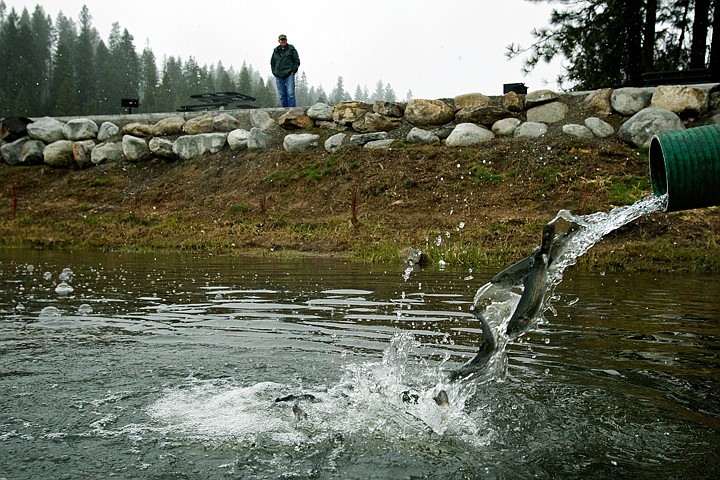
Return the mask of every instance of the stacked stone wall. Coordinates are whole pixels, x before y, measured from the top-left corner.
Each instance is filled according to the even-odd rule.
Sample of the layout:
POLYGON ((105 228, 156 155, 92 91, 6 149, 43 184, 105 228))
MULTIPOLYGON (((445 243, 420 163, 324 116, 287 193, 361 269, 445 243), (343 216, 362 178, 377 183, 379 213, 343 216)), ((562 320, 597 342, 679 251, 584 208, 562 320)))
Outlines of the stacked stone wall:
POLYGON ((85 168, 108 162, 140 162, 155 157, 180 160, 194 158, 228 149, 234 151, 281 148, 292 152, 322 150, 333 153, 343 148, 391 148, 399 142, 406 144, 444 144, 451 147, 466 147, 492 141, 498 137, 535 138, 550 134, 587 138, 616 138, 640 147, 647 146, 654 135, 703 124, 720 123, 720 92, 717 84, 693 86, 664 86, 648 88, 601 89, 591 92, 561 94, 548 90, 537 90, 524 95, 511 92, 501 97, 489 97, 479 93, 464 94, 451 99, 416 99, 406 103, 379 101, 374 103, 348 102, 332 105, 319 103, 308 108, 239 110, 69 118, 4 119, 0 149, 3 162, 8 165, 48 165, 61 168, 85 168), (20 125, 15 132, 5 126, 20 125))

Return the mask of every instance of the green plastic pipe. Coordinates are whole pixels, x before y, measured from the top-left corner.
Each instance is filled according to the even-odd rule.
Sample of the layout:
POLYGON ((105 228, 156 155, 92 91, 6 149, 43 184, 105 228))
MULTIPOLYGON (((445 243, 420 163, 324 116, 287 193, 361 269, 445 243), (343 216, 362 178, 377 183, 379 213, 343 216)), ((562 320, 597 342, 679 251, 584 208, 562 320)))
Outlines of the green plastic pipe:
POLYGON ((653 137, 650 146, 649 158, 651 179, 654 194, 660 196, 668 193, 666 212, 694 209, 720 205, 720 125, 708 125, 679 131, 667 132, 653 137))

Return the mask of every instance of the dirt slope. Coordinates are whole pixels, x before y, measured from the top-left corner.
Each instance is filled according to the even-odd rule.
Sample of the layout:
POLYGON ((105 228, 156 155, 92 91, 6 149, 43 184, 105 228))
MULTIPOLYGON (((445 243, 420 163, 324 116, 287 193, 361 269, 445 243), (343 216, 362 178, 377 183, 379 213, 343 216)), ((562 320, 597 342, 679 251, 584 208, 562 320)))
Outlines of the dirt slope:
MULTIPOLYGON (((397 257, 398 250, 409 245, 427 251, 433 259, 444 258, 460 263, 502 264, 530 250, 538 242, 541 226, 553 218, 559 209, 585 214, 632 202, 650 192, 647 155, 615 140, 584 140, 552 135, 538 140, 500 139, 471 148, 451 148, 440 145, 419 147, 401 144, 389 150, 371 150, 352 147, 333 155, 320 151, 298 154, 278 150, 225 152, 188 161, 151 160, 143 163, 106 164, 84 170, 0 166, 0 243, 7 245, 72 246, 111 248, 177 248, 226 252, 302 251, 318 254, 354 255, 366 259, 386 260, 397 257)), ((718 270, 720 214, 719 208, 669 214, 656 213, 613 234, 587 256, 586 264, 603 268, 680 269, 718 270)))

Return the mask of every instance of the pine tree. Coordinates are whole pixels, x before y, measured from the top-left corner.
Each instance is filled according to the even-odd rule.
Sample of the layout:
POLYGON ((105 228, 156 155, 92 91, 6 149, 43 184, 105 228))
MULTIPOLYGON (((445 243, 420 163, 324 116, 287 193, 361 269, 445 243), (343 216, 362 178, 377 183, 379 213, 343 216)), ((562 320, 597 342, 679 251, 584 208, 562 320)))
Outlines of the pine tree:
POLYGON ((29 115, 33 108, 30 103, 36 91, 34 79, 34 73, 32 69, 31 58, 33 51, 33 36, 30 18, 27 10, 23 9, 18 23, 17 34, 17 43, 14 56, 11 60, 11 64, 10 68, 14 73, 14 83, 10 85, 15 98, 13 110, 18 115, 29 115))
POLYGON ((251 75, 250 70, 244 61, 239 74, 238 89, 239 93, 246 95, 252 95, 253 90, 252 79, 251 75))
POLYGON ((385 86, 384 90, 384 94, 383 99, 390 102, 395 102, 397 99, 396 95, 393 89, 389 83, 385 86))
POLYGON ((83 6, 80 15, 80 28, 79 35, 76 42, 76 50, 74 58, 74 69, 76 73, 76 88, 78 96, 79 105, 79 109, 82 114, 88 115, 101 113, 99 110, 97 76, 95 69, 97 64, 95 56, 95 45, 98 39, 97 31, 92 27, 91 16, 87 6, 83 6))
POLYGON ((339 76, 335 87, 330 95, 330 104, 337 104, 350 99, 350 97, 347 93, 344 88, 344 84, 343 77, 339 76))
MULTIPOLYGON (((707 30, 710 6, 708 0, 545 0, 562 4, 567 8, 552 11, 549 27, 532 30, 536 42, 527 49, 514 44, 508 47, 507 55, 512 58, 525 53, 531 54, 525 61, 524 71, 529 72, 541 61, 549 62, 559 56, 567 59, 567 66, 557 80, 561 86, 571 86, 579 90, 642 84, 642 72, 682 69, 707 65, 707 30)), ((720 49, 720 36, 713 36, 710 52, 720 49)), ((713 0, 713 16, 717 17, 717 1, 713 0)), ((544 0, 528 0, 536 2, 544 0)))
POLYGON ((364 92, 363 89, 359 86, 361 85, 357 85, 353 99, 353 100, 363 102, 368 102, 368 97, 364 94, 367 90, 366 88, 364 92))
POLYGON ((120 43, 117 49, 110 52, 114 60, 118 61, 121 66, 121 81, 117 93, 117 100, 116 104, 119 110, 122 111, 121 102, 121 98, 139 98, 140 72, 140 61, 135 49, 133 42, 134 38, 125 28, 122 34, 120 43))
POLYGON ((322 85, 321 85, 317 88, 316 93, 317 97, 316 98, 316 102, 320 102, 322 103, 329 104, 330 102, 329 98, 322 85))
POLYGON ((235 91, 237 87, 231 76, 227 70, 223 66, 222 62, 218 62, 217 66, 215 70, 214 79, 214 86, 216 91, 235 91))
POLYGON ((34 11, 31 19, 33 36, 32 43, 32 51, 30 59, 33 76, 30 102, 32 115, 37 116, 45 116, 48 112, 49 89, 50 85, 52 60, 53 34, 52 20, 49 15, 46 15, 42 7, 38 5, 34 11))
POLYGON ((60 12, 56 22, 56 29, 58 33, 58 38, 53 63, 53 77, 50 96, 52 105, 51 113, 56 116, 65 116, 78 115, 80 112, 78 107, 79 103, 75 86, 76 84, 74 66, 75 41, 77 36, 74 23, 60 12))
POLYGON ((378 80, 375 91, 370 98, 371 101, 384 100, 385 94, 385 90, 384 85, 382 80, 378 80))
POLYGON ((181 105, 186 104, 189 100, 187 96, 182 69, 182 61, 171 56, 164 60, 163 65, 161 81, 158 94, 158 108, 162 111, 173 111, 178 109, 181 105))
POLYGON ((303 71, 300 76, 297 80, 296 87, 296 104, 299 106, 307 106, 311 105, 310 101, 308 84, 306 75, 304 71, 303 71))
MULTIPOLYGON (((0 90, 5 98, 3 102, 0 106, 0 115, 5 116, 10 116, 17 115, 14 111, 16 106, 15 101, 17 90, 14 86, 16 83, 16 67, 14 58, 18 51, 20 39, 19 38, 18 25, 19 19, 14 7, 8 14, 3 16, 2 22, 0 25, 0 64, 4 67, 0 69, 0 85, 6 86, 0 90)), ((4 13, 5 6, 4 3, 0 3, 1 10, 0 13, 4 13)))
POLYGON ((159 84, 158 73, 154 54, 147 46, 143 51, 141 58, 141 79, 139 89, 140 112, 154 112, 158 111, 158 94, 159 84))
POLYGON ((113 91, 114 85, 117 80, 113 74, 114 66, 110 52, 104 41, 100 40, 95 50, 95 58, 97 77, 97 108, 99 112, 106 113, 115 111, 116 104, 111 104, 111 98, 114 98, 111 92, 113 91))

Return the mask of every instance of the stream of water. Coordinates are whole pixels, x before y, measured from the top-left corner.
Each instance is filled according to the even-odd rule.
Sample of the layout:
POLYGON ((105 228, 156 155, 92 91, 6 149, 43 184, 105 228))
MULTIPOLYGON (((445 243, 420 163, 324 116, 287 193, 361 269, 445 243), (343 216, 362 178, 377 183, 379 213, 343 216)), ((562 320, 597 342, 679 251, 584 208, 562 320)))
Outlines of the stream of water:
POLYGON ((269 259, 171 254, 68 252, 4 249, 0 254, 0 479, 94 478, 316 478, 349 479, 392 478, 713 478, 720 465, 720 280, 716 276, 565 271, 553 281, 544 320, 505 347, 503 373, 486 382, 447 384, 447 374, 475 355, 481 333, 476 319, 468 313, 475 292, 498 272, 486 270, 414 269, 409 275, 398 265, 364 265, 324 259, 269 259), (433 399, 439 388, 447 389, 450 405, 441 408, 433 399), (275 401, 292 394, 294 401, 275 401))

